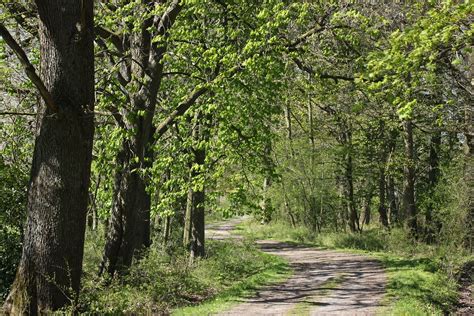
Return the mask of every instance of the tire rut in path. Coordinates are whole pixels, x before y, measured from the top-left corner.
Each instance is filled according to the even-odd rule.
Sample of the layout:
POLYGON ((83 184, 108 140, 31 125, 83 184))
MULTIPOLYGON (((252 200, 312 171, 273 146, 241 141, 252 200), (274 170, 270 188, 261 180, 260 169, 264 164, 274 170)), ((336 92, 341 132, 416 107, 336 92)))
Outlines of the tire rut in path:
MULTIPOLYGON (((260 289, 254 297, 246 298, 229 310, 223 312, 218 315, 309 315, 375 315, 383 307, 382 300, 385 294, 386 276, 380 263, 373 259, 360 255, 295 245, 277 241, 265 240, 256 242, 264 252, 281 256, 288 260, 290 267, 293 271, 293 275, 283 283, 268 286, 260 289)), ((229 222, 219 225, 213 225, 207 233, 210 238, 216 239, 237 238, 230 232, 243 219, 234 219, 229 222)))

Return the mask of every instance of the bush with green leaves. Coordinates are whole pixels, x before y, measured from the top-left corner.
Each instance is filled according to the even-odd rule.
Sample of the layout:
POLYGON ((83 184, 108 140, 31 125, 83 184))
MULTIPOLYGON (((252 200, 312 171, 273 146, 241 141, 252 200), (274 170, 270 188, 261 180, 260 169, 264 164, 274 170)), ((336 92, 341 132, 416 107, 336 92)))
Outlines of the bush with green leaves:
POLYGON ((17 265, 21 256, 22 234, 26 211, 26 198, 27 178, 18 170, 13 166, 6 164, 0 157, 0 298, 3 299, 6 297, 9 287, 14 278, 17 265))
POLYGON ((271 256, 261 253, 253 244, 228 241, 208 241, 207 248, 207 257, 190 263, 189 256, 185 251, 175 251, 171 255, 157 243, 138 261, 132 267, 127 275, 113 280, 109 284, 98 282, 96 271, 100 258, 100 248, 96 244, 97 237, 95 232, 87 237, 86 246, 84 274, 81 296, 78 307, 79 311, 89 313, 128 314, 167 313, 173 308, 192 305, 214 297, 219 294, 239 284, 249 278, 270 269, 274 269, 275 264, 279 264, 271 256))

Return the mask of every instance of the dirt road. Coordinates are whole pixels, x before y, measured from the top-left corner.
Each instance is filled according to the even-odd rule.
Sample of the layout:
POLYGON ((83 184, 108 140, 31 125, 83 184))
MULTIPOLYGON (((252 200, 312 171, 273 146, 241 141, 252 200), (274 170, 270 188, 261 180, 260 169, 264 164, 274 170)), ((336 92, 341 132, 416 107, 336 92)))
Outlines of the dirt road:
MULTIPOLYGON (((293 272, 293 276, 284 283, 266 287, 257 292, 255 297, 244 299, 243 302, 224 312, 219 315, 374 315, 383 307, 382 300, 385 292, 386 278, 383 268, 376 260, 360 255, 345 253, 344 252, 297 246, 281 242, 267 240, 257 242, 260 248, 265 252, 281 256, 287 259, 293 272)), ((231 232, 240 219, 234 219, 224 224, 211 227, 207 233, 210 239, 236 238, 231 232)))

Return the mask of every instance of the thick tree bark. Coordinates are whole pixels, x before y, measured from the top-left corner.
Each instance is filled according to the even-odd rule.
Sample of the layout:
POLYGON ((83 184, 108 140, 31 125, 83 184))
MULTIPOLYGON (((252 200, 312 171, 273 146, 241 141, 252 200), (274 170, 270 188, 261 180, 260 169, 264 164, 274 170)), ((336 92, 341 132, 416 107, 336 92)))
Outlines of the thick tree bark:
POLYGON ((413 128, 413 124, 409 119, 403 123, 405 134, 405 158, 406 160, 404 168, 404 182, 403 205, 403 210, 407 219, 408 226, 410 229, 412 235, 416 237, 418 234, 417 211, 415 200, 415 156, 414 147, 413 128))
POLYGON ((151 140, 152 126, 152 121, 155 111, 158 93, 163 75, 163 66, 162 59, 167 49, 166 40, 158 43, 152 43, 152 35, 149 31, 155 26, 157 31, 153 35, 162 36, 166 39, 169 34, 169 29, 173 24, 182 7, 179 0, 173 0, 161 17, 153 17, 144 21, 139 30, 133 32, 130 36, 130 67, 133 89, 137 91, 130 96, 132 113, 124 113, 124 123, 126 129, 135 133, 132 137, 124 140, 122 148, 117 158, 118 165, 121 169, 116 172, 112 211, 108 235, 99 274, 105 271, 112 277, 118 268, 121 272, 130 266, 137 247, 149 244, 148 236, 150 227, 149 214, 149 205, 151 200, 146 190, 146 185, 138 170, 146 169, 145 153, 151 140), (135 117, 130 120, 126 118, 131 115, 135 117))
POLYGON ((149 248, 151 244, 151 220, 150 216, 151 206, 151 195, 145 190, 147 189, 145 181, 141 177, 140 180, 139 186, 137 189, 138 206, 137 209, 138 213, 138 217, 136 233, 136 248, 139 250, 143 250, 149 248))
POLYGON ((39 123, 36 136, 28 195, 27 209, 28 213, 24 239, 22 256, 14 283, 5 304, 5 311, 14 315, 43 313, 61 308, 78 298, 82 268, 84 237, 85 232, 94 127, 93 121, 94 99, 93 0, 74 1, 68 0, 61 1, 36 1, 40 20, 39 24, 41 72, 40 76, 58 109, 55 114, 43 104, 38 119, 39 123))

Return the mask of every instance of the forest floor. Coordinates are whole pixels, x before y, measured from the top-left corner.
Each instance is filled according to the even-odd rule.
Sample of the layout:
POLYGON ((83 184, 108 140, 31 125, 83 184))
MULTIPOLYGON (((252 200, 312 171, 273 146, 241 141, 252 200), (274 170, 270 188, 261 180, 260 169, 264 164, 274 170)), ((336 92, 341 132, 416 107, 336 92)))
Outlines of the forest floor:
MULTIPOLYGON (((261 250, 266 253, 280 256, 287 260, 293 272, 292 276, 284 282, 268 286, 258 290, 255 296, 246 298, 228 310, 220 313, 220 315, 263 315, 326 314, 351 315, 358 314, 365 315, 374 314, 384 307, 385 286, 387 282, 387 278, 381 263, 374 259, 361 255, 317 248, 270 240, 256 241, 261 250)), ((245 219, 238 218, 228 221, 222 224, 215 224, 210 226, 207 231, 207 236, 212 239, 241 238, 232 231, 245 219)))

